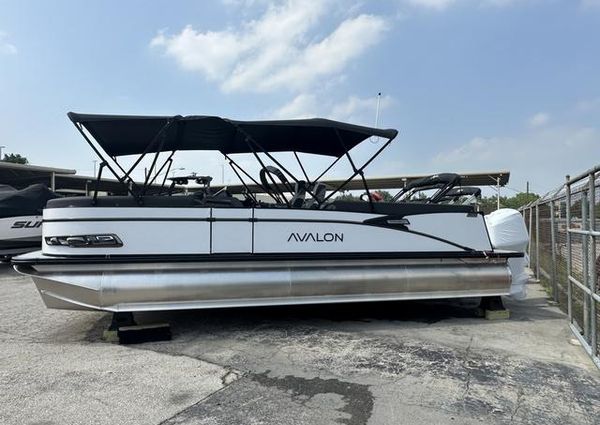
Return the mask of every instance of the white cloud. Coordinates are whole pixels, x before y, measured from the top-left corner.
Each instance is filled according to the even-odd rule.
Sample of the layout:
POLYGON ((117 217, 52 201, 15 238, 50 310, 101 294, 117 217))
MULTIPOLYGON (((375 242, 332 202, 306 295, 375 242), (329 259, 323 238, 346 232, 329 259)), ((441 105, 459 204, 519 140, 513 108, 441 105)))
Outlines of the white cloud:
POLYGON ((439 171, 452 170, 490 171, 506 169, 510 171, 512 176, 509 185, 520 189, 524 187, 525 181, 531 181, 533 191, 545 192, 561 184, 566 174, 575 174, 593 166, 593 160, 581 152, 593 152, 600 139, 600 130, 592 127, 576 127, 557 126, 538 128, 524 134, 508 137, 476 137, 463 144, 438 154, 431 162, 431 169, 439 171))
POLYGON ((526 0, 481 0, 481 4, 485 6, 489 6, 502 7, 510 5, 514 3, 528 1, 526 0))
MULTIPOLYGON (((293 119, 315 117, 321 117, 370 126, 374 126, 377 104, 377 96, 361 97, 352 95, 341 101, 337 102, 328 101, 315 94, 304 93, 299 95, 273 112, 271 115, 281 119, 293 119)), ((380 115, 394 102, 390 96, 382 96, 380 100, 380 115)), ((380 126, 383 120, 380 119, 380 126)))
POLYGON ((595 98, 582 100, 578 102, 576 106, 576 110, 579 112, 585 113, 600 110, 600 96, 595 98))
MULTIPOLYGON (((377 105, 377 97, 374 96, 366 98, 362 98, 355 96, 349 96, 347 99, 332 106, 330 115, 333 119, 371 126, 375 125, 375 117, 377 105)), ((380 102, 380 114, 392 104, 392 98, 386 95, 381 97, 380 102)), ((380 118, 380 125, 382 121, 380 118)))
POLYGON ((149 43, 153 47, 163 49, 166 55, 173 58, 183 69, 198 72, 210 81, 218 82, 223 91, 272 91, 281 88, 297 92, 324 78, 330 78, 342 73, 349 63, 378 42, 387 28, 387 23, 382 17, 364 14, 344 20, 333 31, 316 41, 314 32, 328 13, 330 2, 314 0, 307 1, 289 0, 280 4, 270 4, 261 18, 243 23, 240 30, 228 29, 217 31, 199 31, 188 25, 180 33, 169 35, 162 31, 149 43))
POLYGON ((549 122, 550 118, 548 114, 543 112, 539 112, 532 116, 529 120, 529 125, 532 127, 540 127, 545 125, 549 122))
POLYGON ((581 6, 585 8, 600 7, 600 0, 581 0, 581 6))
MULTIPOLYGON (((459 4, 465 4, 470 3, 471 5, 480 6, 503 7, 516 3, 522 3, 529 0, 403 0, 403 2, 411 6, 424 8, 439 11, 445 10, 451 6, 459 4)), ((600 1, 600 0, 586 0, 589 1, 600 1)))
POLYGON ((317 101, 317 97, 312 94, 301 94, 279 108, 272 114, 275 118, 284 119, 294 119, 309 118, 318 116, 320 112, 320 106, 317 101))
POLYGON ((437 10, 441 10, 445 9, 456 2, 456 0, 407 0, 410 5, 427 8, 437 10))
POLYGON ((7 34, 1 31, 0 32, 0 54, 6 54, 13 55, 18 53, 18 51, 17 47, 13 44, 7 41, 7 34))
POLYGON ((238 8, 242 7, 249 8, 257 5, 261 5, 268 2, 268 0, 221 0, 222 3, 227 6, 230 6, 238 8))

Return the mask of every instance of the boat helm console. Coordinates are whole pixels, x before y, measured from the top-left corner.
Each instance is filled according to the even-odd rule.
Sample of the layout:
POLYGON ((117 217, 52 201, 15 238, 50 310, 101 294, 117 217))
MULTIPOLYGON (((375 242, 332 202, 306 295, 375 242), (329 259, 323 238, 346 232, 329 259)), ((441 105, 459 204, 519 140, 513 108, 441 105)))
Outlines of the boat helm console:
POLYGON ((98 178, 108 169, 127 189, 130 196, 102 197, 96 191, 92 197, 51 200, 44 211, 42 250, 12 259, 18 272, 32 276, 46 305, 52 308, 106 310, 114 312, 222 307, 508 295, 512 281, 507 260, 524 254, 493 249, 483 215, 473 205, 453 205, 439 202, 456 183, 454 175, 439 174, 420 184, 441 185, 432 202, 374 202, 364 171, 398 135, 395 129, 377 129, 322 119, 271 121, 238 121, 212 116, 118 116, 68 113, 70 119, 102 161, 98 178), (219 151, 246 189, 241 200, 223 190, 212 193, 209 178, 195 176, 172 179, 169 188, 165 185, 176 151, 219 151), (336 190, 330 190, 320 180, 335 164, 346 159, 353 172, 336 190), (367 202, 338 201, 335 195, 357 176, 363 181, 367 202), (374 135, 383 139, 375 154, 360 164, 352 154, 352 149, 374 135), (331 158, 330 165, 315 177, 310 176, 300 157, 307 153, 331 158), (150 157, 151 165, 142 184, 135 183, 131 175, 145 157, 150 157), (175 184, 193 179, 205 186, 194 193, 175 193, 175 184), (258 164, 258 177, 239 165, 236 155, 252 155, 258 164), (295 176, 274 153, 288 153, 302 172, 295 176), (163 174, 164 193, 150 196, 148 188, 163 174), (120 158, 137 154, 130 167, 124 166, 120 158))

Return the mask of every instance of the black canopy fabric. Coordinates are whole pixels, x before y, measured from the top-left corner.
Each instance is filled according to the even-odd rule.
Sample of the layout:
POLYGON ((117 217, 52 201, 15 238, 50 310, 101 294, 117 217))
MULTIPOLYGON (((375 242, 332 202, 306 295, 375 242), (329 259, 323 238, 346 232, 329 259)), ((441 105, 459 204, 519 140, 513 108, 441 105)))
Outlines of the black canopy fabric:
POLYGON ((59 197, 43 184, 35 184, 21 190, 14 190, 0 191, 0 218, 32 215, 40 215, 48 200, 59 197))
POLYGON ((366 139, 373 136, 392 139, 398 134, 396 129, 378 129, 360 126, 324 119, 283 120, 279 121, 237 121, 211 116, 127 116, 80 114, 71 112, 67 115, 74 123, 83 125, 107 154, 111 156, 119 156, 161 151, 184 150, 218 150, 224 154, 249 153, 255 151, 278 152, 303 152, 338 157, 366 139), (250 147, 246 140, 249 135, 260 147, 254 146, 250 147), (152 143, 157 135, 164 127, 163 133, 152 143))
POLYGON ((17 191, 17 189, 9 185, 5 184, 0 184, 0 192, 13 192, 17 191))

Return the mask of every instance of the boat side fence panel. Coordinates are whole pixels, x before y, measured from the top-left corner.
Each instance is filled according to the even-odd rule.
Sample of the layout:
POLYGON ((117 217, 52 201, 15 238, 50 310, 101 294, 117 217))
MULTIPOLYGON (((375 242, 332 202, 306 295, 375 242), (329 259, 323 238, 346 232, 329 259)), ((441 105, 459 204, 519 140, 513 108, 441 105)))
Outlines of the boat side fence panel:
POLYGON ((529 244, 528 251, 530 266, 536 277, 545 288, 549 295, 569 317, 570 327, 596 365, 600 368, 600 178, 600 165, 574 178, 567 177, 563 186, 521 209, 529 234, 529 244))

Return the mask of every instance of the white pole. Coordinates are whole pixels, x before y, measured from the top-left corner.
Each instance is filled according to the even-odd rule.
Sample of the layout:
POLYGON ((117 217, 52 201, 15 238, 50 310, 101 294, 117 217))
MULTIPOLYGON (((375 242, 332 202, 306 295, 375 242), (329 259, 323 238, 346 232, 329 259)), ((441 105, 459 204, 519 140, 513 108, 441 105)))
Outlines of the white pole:
POLYGON ((500 208, 500 179, 498 176, 496 179, 497 186, 496 184, 497 190, 497 210, 501 209, 500 208))
POLYGON ((7 147, 3 145, 1 146, 0 147, 0 159, 1 161, 3 157, 2 156, 2 149, 7 147))
POLYGON ((380 105, 381 96, 381 92, 379 92, 377 96, 376 113, 375 124, 375 128, 378 128, 379 124, 380 105))
MULTIPOLYGON (((376 109, 375 124, 375 128, 378 128, 379 124, 380 108, 381 93, 380 91, 377 95, 376 109)), ((375 137, 374 139, 371 139, 372 143, 376 143, 379 141, 379 137, 375 137)))
POLYGON ((96 170, 97 160, 93 160, 94 168, 93 176, 96 177, 96 170))

